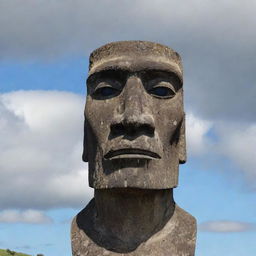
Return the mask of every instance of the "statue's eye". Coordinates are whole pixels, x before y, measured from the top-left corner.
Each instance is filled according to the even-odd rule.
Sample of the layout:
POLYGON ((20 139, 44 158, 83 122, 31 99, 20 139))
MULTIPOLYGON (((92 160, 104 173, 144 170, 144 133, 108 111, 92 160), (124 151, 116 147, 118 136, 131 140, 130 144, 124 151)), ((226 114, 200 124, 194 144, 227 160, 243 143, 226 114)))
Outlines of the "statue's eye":
POLYGON ((171 98, 175 96, 175 91, 168 87, 164 86, 158 86, 153 88, 149 91, 150 93, 151 94, 156 97, 163 98, 171 98))
POLYGON ((116 93, 116 89, 109 87, 102 87, 104 88, 100 88, 98 91, 98 93, 99 93, 103 96, 110 96, 115 94, 116 93))
POLYGON ((95 90, 97 91, 94 92, 94 96, 99 97, 106 98, 116 96, 119 92, 120 91, 112 87, 106 86, 102 87, 101 87, 95 90))

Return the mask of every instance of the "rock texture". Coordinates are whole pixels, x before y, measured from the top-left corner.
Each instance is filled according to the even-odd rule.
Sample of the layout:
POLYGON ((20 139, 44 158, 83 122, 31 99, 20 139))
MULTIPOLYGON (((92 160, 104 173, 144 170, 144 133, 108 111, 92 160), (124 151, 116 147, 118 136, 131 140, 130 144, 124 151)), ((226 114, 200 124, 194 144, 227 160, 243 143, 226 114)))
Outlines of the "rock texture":
MULTIPOLYGON (((92 223, 95 223, 96 216, 94 214, 91 220, 91 214, 87 211, 91 211, 95 213, 94 208, 94 201, 92 200, 87 207, 83 210, 73 219, 71 232, 72 246, 72 250, 73 256, 83 256, 87 255, 94 256, 104 255, 115 256, 125 256, 123 255, 132 256, 193 256, 195 252, 196 230, 196 219, 179 207, 180 206, 175 205, 175 209, 173 215, 163 228, 152 236, 146 241, 141 243, 135 250, 128 252, 115 252, 107 249, 95 243, 96 242, 89 237, 93 231, 89 226, 87 230, 88 223, 84 223, 83 219, 86 219, 92 223)), ((100 234, 96 235, 100 237, 100 234)))
POLYGON ((179 164, 186 163, 185 116, 183 102, 183 70, 180 55, 173 50, 166 46, 151 42, 141 41, 123 41, 107 44, 97 49, 91 54, 89 72, 87 83, 87 96, 85 109, 84 140, 83 160, 89 163, 89 184, 95 191, 94 197, 88 205, 73 219, 71 232, 73 256, 97 255, 165 256, 169 255, 176 256, 194 256, 196 232, 196 222, 194 218, 176 205, 173 196, 173 190, 178 184, 179 164))

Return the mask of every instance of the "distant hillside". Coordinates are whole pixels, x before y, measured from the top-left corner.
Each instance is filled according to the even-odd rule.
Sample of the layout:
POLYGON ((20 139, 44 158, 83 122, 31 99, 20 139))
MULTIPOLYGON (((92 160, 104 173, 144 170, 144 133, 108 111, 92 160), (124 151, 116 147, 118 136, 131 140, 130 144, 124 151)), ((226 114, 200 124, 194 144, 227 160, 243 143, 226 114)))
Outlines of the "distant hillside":
POLYGON ((1 249, 0 250, 0 256, 31 256, 31 255, 20 253, 12 251, 11 250, 12 253, 9 252, 8 254, 7 250, 1 249))

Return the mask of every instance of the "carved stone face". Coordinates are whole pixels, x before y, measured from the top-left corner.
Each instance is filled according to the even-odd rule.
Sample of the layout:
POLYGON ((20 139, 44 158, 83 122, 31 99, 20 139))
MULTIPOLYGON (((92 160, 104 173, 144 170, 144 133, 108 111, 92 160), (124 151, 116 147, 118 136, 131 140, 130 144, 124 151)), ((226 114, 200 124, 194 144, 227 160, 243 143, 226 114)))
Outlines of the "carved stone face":
POLYGON ((178 182, 178 171, 179 163, 185 163, 185 136, 183 102, 182 73, 181 61, 177 53, 165 46, 149 42, 137 41, 125 41, 108 44, 94 51, 90 58, 90 70, 87 82, 87 98, 85 110, 85 138, 83 160, 89 162, 89 182, 90 186, 97 189, 108 188, 127 188, 160 189, 176 187, 178 182))

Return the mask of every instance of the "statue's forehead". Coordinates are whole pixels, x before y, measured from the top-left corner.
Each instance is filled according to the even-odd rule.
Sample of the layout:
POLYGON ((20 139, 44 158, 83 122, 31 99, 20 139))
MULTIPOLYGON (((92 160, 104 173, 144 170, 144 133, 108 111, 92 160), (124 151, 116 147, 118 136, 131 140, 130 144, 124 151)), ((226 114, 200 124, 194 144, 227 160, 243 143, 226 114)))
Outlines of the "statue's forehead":
POLYGON ((137 72, 147 70, 155 70, 168 72, 175 73, 180 79, 182 82, 182 71, 177 63, 171 61, 167 59, 162 57, 148 56, 140 56, 136 57, 126 56, 118 56, 120 57, 110 58, 106 58, 99 61, 95 63, 92 66, 89 72, 89 75, 100 72, 106 70, 122 70, 130 72, 137 72))
POLYGON ((110 43, 99 48, 92 52, 90 56, 89 75, 96 72, 107 69, 115 69, 115 68, 128 70, 132 71, 139 71, 147 69, 154 69, 159 70, 170 71, 175 73, 182 79, 182 72, 183 74, 181 59, 178 53, 166 46, 159 44, 151 42, 145 41, 122 41, 110 43))

